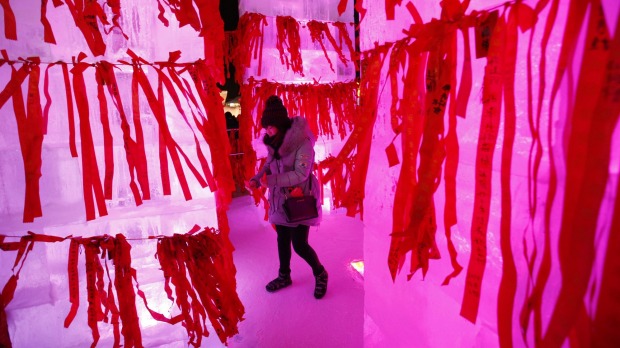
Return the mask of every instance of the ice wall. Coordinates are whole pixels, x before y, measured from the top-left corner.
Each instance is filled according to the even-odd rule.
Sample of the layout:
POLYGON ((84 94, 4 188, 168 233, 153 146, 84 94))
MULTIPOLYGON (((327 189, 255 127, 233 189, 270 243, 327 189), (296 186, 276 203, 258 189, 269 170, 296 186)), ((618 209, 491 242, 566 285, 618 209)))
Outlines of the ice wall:
MULTIPOLYGON (((22 236, 28 231, 49 235, 86 237, 122 233, 128 238, 136 239, 187 232, 194 224, 217 227, 213 193, 199 185, 185 166, 185 171, 194 200, 185 202, 176 176, 171 166, 172 196, 163 196, 158 153, 158 127, 144 95, 140 94, 139 106, 144 135, 150 183, 151 200, 136 208, 129 186, 129 175, 118 113, 106 91, 112 133, 114 164, 113 199, 106 202, 109 215, 86 223, 82 187, 82 169, 78 116, 75 110, 78 157, 72 159, 69 148, 67 108, 61 67, 57 65, 49 68, 49 76, 51 104, 47 134, 44 138, 40 187, 43 217, 30 224, 22 223, 25 189, 23 164, 12 103, 9 99, 0 112, 0 235, 22 236)), ((66 5, 56 8, 48 1, 47 14, 57 41, 56 45, 44 43, 43 28, 39 19, 40 1, 10 1, 16 19, 18 41, 10 41, 0 34, 0 48, 7 50, 10 60, 35 56, 41 57, 41 99, 44 106, 43 76, 48 63, 59 61, 69 62, 81 52, 87 53, 86 62, 130 60, 126 52, 129 47, 139 56, 150 62, 168 61, 168 52, 182 50, 180 62, 192 62, 204 56, 203 39, 189 26, 181 27, 169 11, 164 15, 171 24, 166 28, 158 19, 157 3, 138 0, 122 0, 120 22, 127 39, 116 29, 104 37, 107 48, 105 56, 93 58, 66 5)), ((70 308, 67 275, 67 259, 69 242, 52 244, 38 243, 29 255, 20 276, 14 299, 7 308, 9 328, 14 347, 54 346, 71 347, 89 346, 92 339, 86 316, 87 301, 83 257, 80 263, 80 309, 70 328, 63 328, 63 321, 70 308)), ((165 297, 162 274, 154 257, 156 241, 134 240, 132 244, 133 267, 137 269, 139 280, 155 309, 168 315, 173 308, 165 297)), ((186 346, 187 334, 181 325, 173 326, 155 321, 145 309, 139 309, 144 345, 149 346, 168 344, 186 346)), ((104 149, 94 68, 85 71, 90 118, 100 176, 104 175, 104 149)), ((178 113, 170 98, 166 98, 167 120, 174 138, 185 151, 194 164, 198 164, 192 133, 178 113)), ((131 93, 132 68, 118 65, 115 72, 125 112, 128 116, 135 140, 131 93)), ((0 252, 0 283, 5 284, 11 274, 16 252, 0 252)), ((112 346, 111 326, 100 326, 102 336, 99 346, 112 346)), ((6 65, 1 68, 0 85, 5 86, 11 77, 10 68, 6 65)), ((152 68, 144 67, 152 85, 157 92, 157 75, 152 68)), ((216 335, 211 335, 204 345, 220 346, 216 335)), ((210 158, 207 144, 202 140, 202 148, 210 158)), ((28 83, 24 83, 22 90, 26 96, 28 83)), ((110 7, 104 6, 110 19, 110 7)))
MULTIPOLYGON (((488 232, 486 266, 481 294, 480 309, 476 323, 472 324, 459 315, 471 249, 472 212, 475 190, 475 169, 478 135, 480 127, 482 84, 486 59, 473 58, 473 87, 465 118, 459 118, 457 131, 460 150, 457 178, 457 225, 452 228, 452 236, 463 271, 446 286, 441 285, 445 277, 452 272, 443 222, 445 195, 443 179, 434 197, 438 227, 437 236, 441 260, 431 260, 428 273, 424 280, 420 270, 407 282, 409 259, 393 283, 388 268, 388 257, 394 197, 400 166, 389 168, 385 150, 394 137, 390 124, 391 86, 385 75, 388 63, 384 65, 377 123, 374 132, 371 162, 366 186, 364 247, 365 265, 365 347, 498 347, 498 289, 502 273, 502 256, 500 248, 500 172, 504 123, 501 124, 493 161, 491 211, 488 232)), ((512 210, 511 245, 518 273, 512 325, 514 347, 533 343, 532 329, 522 338, 518 315, 524 303, 525 291, 528 286, 528 263, 524 255, 531 255, 533 248, 538 248, 539 255, 534 267, 538 270, 543 243, 541 214, 531 223, 528 208, 528 159, 532 137, 528 125, 526 61, 529 36, 529 32, 519 34, 515 91, 517 119, 511 178, 512 210)), ((550 126, 554 135, 552 146, 556 154, 559 170, 558 193, 553 207, 551 235, 552 263, 551 275, 544 293, 542 311, 544 330, 553 310, 562 279, 558 263, 558 237, 564 193, 572 187, 565 187, 565 163, 562 158, 566 152, 563 136, 568 128, 567 83, 565 78, 555 107, 552 123, 548 122, 549 89, 545 95, 541 128, 544 135, 550 126)), ((396 6, 395 21, 386 21, 384 1, 373 0, 362 3, 368 11, 361 25, 361 51, 367 51, 379 44, 393 42, 404 37, 402 29, 408 29, 414 20, 404 6, 396 6)), ((596 294, 596 284, 600 279, 614 203, 618 173, 618 149, 620 145, 620 130, 616 129, 613 140, 609 182, 591 185, 607 185, 596 234, 596 255, 589 294, 596 294)), ((555 75, 567 15, 568 1, 560 1, 558 16, 547 48, 547 76, 534 75, 534 86, 538 86, 539 79, 544 78, 549 86, 555 75)), ((549 180, 549 159, 546 154, 542 161, 538 183, 538 212, 544 209, 549 180)), ((425 23, 441 15, 440 1, 412 1, 425 23)), ((547 7, 538 18, 532 53, 535 72, 540 61, 540 42, 549 9, 547 7)), ((618 4, 613 1, 602 1, 612 34, 617 22, 618 4)), ((501 9, 502 1, 472 0, 467 11, 488 9, 496 6, 501 9)), ((583 31, 577 49, 577 61, 572 64, 572 76, 578 76, 584 39, 583 31)), ((458 82, 461 74, 463 38, 459 32, 458 37, 458 82)), ((588 312, 592 316, 594 305, 588 303, 588 312)), ((470 35, 474 51, 474 32, 472 28, 470 35)), ((537 2, 525 2, 533 8, 537 2)), ((400 139, 394 142, 400 150, 400 139)), ((398 93, 402 99, 402 83, 398 93)))

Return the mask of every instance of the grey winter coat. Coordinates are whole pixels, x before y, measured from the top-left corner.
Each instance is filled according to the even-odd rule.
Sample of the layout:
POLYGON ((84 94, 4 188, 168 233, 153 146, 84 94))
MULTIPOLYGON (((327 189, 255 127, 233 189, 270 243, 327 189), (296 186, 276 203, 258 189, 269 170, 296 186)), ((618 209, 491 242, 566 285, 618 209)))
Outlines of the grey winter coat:
POLYGON ((292 126, 286 133, 278 152, 281 158, 274 159, 274 149, 268 145, 268 156, 264 165, 252 179, 260 186, 260 178, 266 173, 267 185, 269 189, 269 222, 273 224, 294 227, 299 225, 318 226, 321 219, 321 208, 320 187, 317 179, 312 173, 315 153, 313 147, 316 140, 304 118, 295 116, 292 120, 292 126), (288 195, 288 187, 301 187, 304 195, 313 195, 317 200, 318 217, 294 223, 288 223, 282 206, 288 195), (312 185, 309 184, 312 179, 312 185))

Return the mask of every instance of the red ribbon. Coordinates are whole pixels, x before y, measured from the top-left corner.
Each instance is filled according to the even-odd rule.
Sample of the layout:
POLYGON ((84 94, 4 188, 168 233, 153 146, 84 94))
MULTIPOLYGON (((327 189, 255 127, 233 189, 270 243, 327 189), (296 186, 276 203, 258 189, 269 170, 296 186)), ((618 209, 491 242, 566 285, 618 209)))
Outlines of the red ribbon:
MULTIPOLYGON (((135 176, 138 175, 138 182, 140 185, 145 199, 150 199, 150 194, 148 184, 148 173, 146 169, 146 161, 145 154, 141 152, 137 142, 131 138, 130 127, 123 106, 112 65, 108 62, 102 61, 97 66, 97 74, 102 80, 103 84, 107 86, 108 92, 119 114, 121 122, 121 127, 123 134, 123 139, 130 176, 130 181, 129 185, 133 195, 137 206, 142 205, 142 199, 139 188, 135 181, 135 176)), ((138 135, 138 131, 139 124, 135 124, 136 130, 136 138, 141 137, 141 131, 138 135)))
POLYGON ((212 88, 216 81, 204 61, 199 61, 194 64, 189 66, 189 72, 198 94, 200 100, 209 118, 202 116, 200 120, 196 118, 195 121, 204 138, 209 145, 211 151, 214 176, 217 185, 216 198, 216 206, 218 210, 218 221, 220 230, 224 233, 228 233, 227 222, 225 212, 231 200, 231 192, 235 190, 235 185, 232 174, 232 169, 230 163, 230 145, 226 131, 226 125, 225 118, 222 107, 222 100, 218 92, 212 88))
POLYGON ((301 53, 301 41, 299 33, 299 24, 293 17, 287 16, 276 16, 277 37, 276 46, 280 54, 281 63, 286 65, 286 68, 291 70, 299 75, 304 76, 303 71, 303 65, 301 53))
MULTIPOLYGON (((520 312, 520 322, 524 338, 527 331, 532 310, 535 314, 535 341, 540 342, 542 334, 541 311, 540 299, 551 269, 551 247, 550 236, 551 212, 557 188, 557 175, 553 153, 550 150, 549 155, 550 167, 549 186, 545 208, 544 247, 539 269, 533 289, 531 289, 531 285, 528 281, 528 297, 520 312)), ((528 160, 528 187, 530 210, 530 218, 533 222, 536 215, 538 194, 538 172, 543 155, 543 151, 540 133, 540 121, 546 84, 544 78, 539 81, 539 94, 537 112, 534 120, 534 114, 532 105, 531 79, 531 56, 530 52, 534 34, 532 29, 528 51, 528 98, 530 102, 528 106, 528 120, 533 139, 528 160)), ((539 76, 546 76, 546 50, 559 7, 559 1, 554 0, 548 14, 545 29, 541 43, 541 60, 539 64, 539 76)), ((532 257, 528 259, 528 270, 533 276, 534 256, 537 252, 535 244, 532 257)), ((548 2, 540 2, 536 8, 536 13, 540 13, 548 2)), ((548 140, 551 145, 551 126, 548 132, 548 140)), ((548 110, 552 110, 552 104, 548 110)))
POLYGON ((236 294, 235 269, 232 259, 232 246, 225 236, 212 229, 206 229, 198 233, 191 231, 184 235, 175 234, 171 237, 165 237, 158 240, 157 254, 165 279, 165 291, 170 299, 175 301, 181 312, 180 316, 187 331, 189 338, 189 344, 199 348, 203 337, 209 336, 205 324, 207 316, 221 341, 225 343, 227 339, 237 333, 237 323, 241 320, 244 313, 244 308, 236 294), (170 281, 174 286, 174 293, 169 285, 170 281), (213 279, 207 283, 207 279, 213 279))
POLYGON ((104 87, 105 80, 101 73, 101 69, 96 69, 97 92, 97 96, 99 103, 100 118, 103 129, 104 151, 105 168, 104 187, 104 197, 109 200, 112 199, 112 189, 114 170, 113 139, 110 128, 107 101, 105 95, 104 87))
POLYGON ((39 180, 41 176, 41 155, 44 132, 44 125, 38 86, 40 75, 39 58, 31 58, 27 60, 19 71, 12 68, 11 80, 0 94, 0 108, 11 96, 13 100, 13 106, 17 124, 21 151, 24 165, 25 181, 26 186, 23 218, 23 222, 33 222, 34 218, 42 216, 41 205, 39 193, 39 180), (29 75, 28 95, 26 107, 24 103, 21 86, 27 75, 29 75))
MULTIPOLYGON (((121 17, 121 0, 107 0, 105 4, 109 6, 113 14, 112 19, 112 25, 107 31, 106 29, 106 34, 110 33, 114 28, 118 28, 118 29, 125 38, 128 39, 128 36, 124 32, 121 26, 119 21, 121 17)), ((161 11, 162 10, 161 6, 158 2, 161 11)))
POLYGON ((69 76, 69 71, 66 63, 61 63, 65 88, 66 101, 67 109, 68 125, 69 129, 68 133, 69 135, 69 141, 70 153, 73 158, 78 157, 76 146, 75 135, 75 128, 73 100, 70 81, 69 76))
POLYGON ((49 21, 46 16, 48 0, 41 0, 41 21, 44 28, 44 41, 47 43, 56 44, 56 41, 50 24, 49 21))
POLYGON ((483 93, 482 101, 483 107, 476 159, 476 176, 474 206, 471 231, 471 253, 467 271, 466 282, 460 315, 474 324, 477 317, 487 254, 487 230, 490 212, 492 169, 493 155, 497 139, 500 120, 503 75, 501 71, 503 64, 505 22, 503 16, 498 19, 491 37, 487 63, 485 70, 483 93))
POLYGON ((231 59, 236 69, 235 79, 238 84, 242 85, 246 69, 250 66, 253 59, 258 60, 257 71, 257 76, 262 76, 262 57, 264 37, 264 28, 267 24, 265 16, 261 14, 246 12, 240 17, 237 32, 237 44, 233 50, 231 59))
POLYGON ((324 175, 325 180, 330 181, 340 170, 340 175, 342 175, 341 169, 346 160, 356 148, 354 171, 350 176, 351 182, 342 203, 347 209, 347 216, 353 216, 359 213, 363 219, 363 207, 364 189, 369 159, 372 136, 372 132, 377 115, 376 111, 379 92, 379 80, 382 64, 389 46, 383 46, 375 50, 371 51, 365 62, 367 66, 365 77, 361 82, 361 92, 363 104, 360 107, 361 112, 355 124, 350 136, 337 156, 335 160, 323 163, 323 169, 329 164, 329 171, 324 175))
POLYGON ((517 271, 512 250, 512 206, 511 183, 512 161, 513 149, 516 133, 515 77, 518 41, 518 22, 521 16, 523 6, 530 8, 523 4, 519 4, 510 7, 505 36, 493 39, 505 41, 504 55, 505 75, 503 81, 505 110, 504 115, 504 136, 502 150, 501 179, 501 208, 500 231, 500 246, 502 254, 502 276, 499 287, 498 296, 498 335, 501 347, 513 347, 513 335, 512 330, 515 295, 517 287, 517 271))
MULTIPOLYGON (((339 58, 346 67, 347 63, 347 59, 343 54, 342 49, 338 46, 327 25, 327 23, 314 20, 312 20, 307 23, 307 28, 309 29, 312 42, 319 42, 322 49, 327 60, 331 70, 335 71, 332 64, 327 52, 323 39, 326 37, 336 52, 339 58)), ((340 33, 342 34, 342 30, 340 33)))
POLYGON ((395 8, 397 5, 400 6, 402 2, 402 0, 385 0, 385 4, 386 18, 388 20, 394 20, 395 18, 395 8))
POLYGON ((14 14, 10 5, 9 0, 0 0, 0 5, 3 9, 4 13, 4 24, 5 38, 11 40, 17 40, 16 29, 16 22, 14 14))
MULTIPOLYGON (((450 66, 450 84, 454 90, 449 94, 448 129, 445 139, 445 148, 446 152, 444 176, 445 190, 444 224, 447 246, 453 271, 443 280, 442 285, 448 285, 450 280, 459 275, 463 268, 458 262, 457 258, 458 254, 452 238, 452 227, 456 226, 457 222, 457 217, 456 204, 457 200, 456 187, 456 180, 459 158, 459 147, 457 131, 457 98, 455 93, 457 64, 457 33, 454 29, 446 39, 448 43, 449 47, 448 61, 450 66)), ((469 52, 469 42, 465 42, 464 50, 469 52)), ((467 63, 467 54, 465 54, 464 67, 467 63)), ((445 9, 441 15, 445 17, 445 9)), ((464 88, 461 84, 459 92, 464 88)))
MULTIPOLYGON (((179 154, 184 158, 186 163, 202 187, 208 186, 202 177, 179 146, 173 139, 167 124, 165 113, 154 93, 147 77, 141 67, 137 62, 138 58, 134 55, 134 80, 139 84, 147 99, 149 105, 158 124, 166 150, 169 153, 183 193, 186 200, 190 200, 192 198, 186 178, 180 161, 179 154)), ((163 167, 162 168, 162 177, 165 175, 163 167)), ((133 55, 132 51, 127 53, 133 55)))
MULTIPOLYGON (((169 78, 164 73, 161 69, 156 69, 160 80, 160 84, 158 84, 158 98, 160 99, 160 103, 163 103, 163 90, 162 85, 165 87, 173 101, 178 111, 181 115, 188 126, 192 131, 196 148, 196 153, 204 173, 207 182, 212 192, 216 190, 217 187, 210 168, 201 148, 199 141, 182 107, 177 93, 169 78)), ((172 66, 168 66, 168 71, 172 79, 181 91, 189 105, 190 100, 189 95, 195 100, 191 91, 184 88, 177 73, 172 66)), ((191 107, 192 115, 196 118, 191 107)))
MULTIPOLYGON (((333 22, 332 25, 338 29, 338 35, 340 43, 341 48, 343 40, 349 52, 350 59, 355 65, 356 71, 359 71, 359 53, 354 49, 352 40, 346 27, 350 24, 340 22, 333 22)), ((342 48, 339 49, 342 50, 342 48)), ((346 62, 345 65, 346 67, 346 62)))
POLYGON ((86 219, 89 221, 95 219, 95 210, 94 206, 96 202, 100 217, 107 215, 107 208, 105 202, 104 194, 100 179, 91 130, 89 116, 89 106, 83 74, 84 70, 88 68, 89 64, 78 62, 71 71, 73 74, 73 85, 80 122, 80 132, 82 163, 83 189, 86 212, 86 219), (93 202, 93 194, 95 200, 93 202))
MULTIPOLYGON (((426 54, 412 52, 408 55, 409 69, 404 73, 405 79, 401 107, 397 110, 397 114, 402 117, 402 123, 396 127, 397 119, 393 118, 393 128, 402 130, 402 163, 394 198, 393 215, 393 222, 390 247, 388 257, 388 267, 393 280, 395 280, 397 272, 403 267, 407 251, 412 251, 413 241, 408 228, 411 213, 410 209, 413 196, 412 194, 417 184, 416 170, 418 151, 422 137, 422 132, 424 121, 421 105, 424 94, 424 67, 426 63, 426 54)), ((407 58, 405 46, 394 46, 392 53, 389 73, 392 83, 396 78, 400 65, 398 61, 407 58)))
POLYGON ((591 232, 596 230, 600 207, 605 194, 605 187, 609 174, 609 165, 613 131, 620 112, 620 104, 613 92, 618 92, 618 84, 609 73, 618 69, 614 66, 610 67, 610 56, 618 60, 616 37, 612 44, 604 13, 600 1, 593 1, 591 4, 582 64, 576 92, 577 97, 569 120, 571 124, 567 135, 566 170, 566 189, 560 233, 558 253, 562 275, 562 285, 546 332, 543 337, 542 344, 549 347, 561 346, 572 328, 578 324, 580 306, 586 295, 596 252, 595 234, 591 232))
POLYGON ((89 48, 95 57, 105 54, 106 46, 103 40, 102 34, 99 30, 98 18, 102 24, 109 24, 101 7, 96 0, 65 0, 76 25, 83 35, 89 48))
MULTIPOLYGON (((551 268, 551 254, 550 235, 551 213, 557 189, 557 173, 553 151, 550 147, 549 155, 550 167, 549 187, 545 207, 545 245, 539 271, 536 277, 533 290, 528 289, 530 294, 520 313, 522 332, 527 332, 531 313, 534 310, 534 335, 535 342, 542 342, 542 294, 549 276, 551 268)), ((553 111, 553 106, 568 64, 575 52, 576 41, 585 16, 587 4, 582 2, 571 2, 569 9, 567 24, 561 51, 559 56, 557 70, 550 97, 549 119, 552 119, 553 111)), ((534 215, 535 211, 537 192, 536 185, 540 161, 542 157, 542 150, 538 143, 530 180, 534 182, 533 189, 533 194, 530 199, 530 214, 534 215)), ((554 2, 550 11, 543 39, 545 46, 548 38, 557 14, 557 6, 554 2)), ((535 245, 531 257, 528 261, 529 272, 533 275, 534 269, 535 256, 537 252, 535 245)), ((547 138, 548 142, 552 145, 552 127, 548 127, 547 138)), ((535 127, 539 130, 539 115, 538 113, 535 127)), ((543 8, 537 8, 538 12, 543 8)))

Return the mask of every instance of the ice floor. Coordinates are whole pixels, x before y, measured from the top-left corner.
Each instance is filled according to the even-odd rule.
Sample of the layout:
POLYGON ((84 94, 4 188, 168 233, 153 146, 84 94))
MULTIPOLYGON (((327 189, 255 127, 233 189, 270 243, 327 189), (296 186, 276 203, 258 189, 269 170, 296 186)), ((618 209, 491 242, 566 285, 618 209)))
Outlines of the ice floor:
POLYGON ((240 324, 238 335, 231 340, 230 347, 363 347, 363 312, 364 296, 362 279, 349 265, 351 260, 363 258, 363 223, 341 214, 325 212, 320 228, 311 228, 310 241, 329 273, 328 291, 324 299, 316 300, 313 296, 314 279, 310 267, 294 253, 291 266, 292 270, 293 285, 275 293, 267 293, 264 288, 265 284, 276 276, 278 268, 276 234, 270 224, 258 222, 262 211, 255 208, 248 196, 235 199, 230 210, 231 240, 236 248, 234 258, 237 269, 238 293, 246 309, 246 320, 240 324))

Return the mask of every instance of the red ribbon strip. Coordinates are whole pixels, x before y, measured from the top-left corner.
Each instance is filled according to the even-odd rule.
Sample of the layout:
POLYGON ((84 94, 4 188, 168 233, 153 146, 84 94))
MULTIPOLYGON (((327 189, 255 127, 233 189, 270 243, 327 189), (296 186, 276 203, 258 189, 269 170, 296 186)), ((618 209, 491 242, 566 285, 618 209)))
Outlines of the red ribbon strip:
MULTIPOLYGON (((335 71, 332 64, 331 60, 329 58, 323 39, 326 38, 330 43, 336 52, 339 58, 346 67, 347 65, 347 60, 342 51, 341 47, 337 44, 328 27, 327 23, 314 20, 312 20, 307 23, 307 28, 309 29, 312 42, 319 42, 320 45, 323 51, 331 70, 335 71)), ((341 30, 340 35, 343 34, 341 30)))
MULTIPOLYGON (((97 66, 97 74, 102 79, 103 84, 107 86, 108 92, 119 114, 121 122, 121 127, 123 134, 123 140, 130 176, 130 181, 129 185, 133 195, 137 206, 142 205, 142 199, 139 188, 135 181, 135 176, 138 175, 138 182, 140 185, 143 193, 144 199, 150 199, 150 194, 148 184, 148 173, 146 169, 146 160, 144 152, 140 152, 140 148, 137 142, 131 138, 130 126, 122 104, 122 102, 112 65, 108 62, 102 61, 97 66)), ((137 131, 140 125, 135 123, 136 131, 136 138, 143 135, 137 131)))
POLYGON ((65 88, 66 101, 69 132, 69 144, 71 156, 74 158, 78 157, 76 146, 75 133, 75 122, 72 92, 71 87, 71 83, 69 77, 69 71, 68 67, 66 63, 61 63, 65 88))
MULTIPOLYGON (((520 322, 523 338, 527 334, 531 312, 534 311, 535 323, 535 329, 534 338, 535 342, 540 342, 542 338, 541 304, 542 294, 551 270, 551 243, 550 239, 551 221, 551 212, 557 189, 557 173, 553 151, 550 146, 549 155, 550 168, 549 185, 545 206, 544 239, 543 253, 533 289, 530 280, 534 277, 528 277, 527 292, 527 298, 520 312, 520 322)), ((530 218, 533 222, 536 215, 538 195, 538 172, 543 155, 543 151, 540 130, 540 123, 543 101, 542 97, 545 93, 545 80, 541 79, 539 83, 539 94, 537 112, 534 120, 533 106, 528 106, 528 118, 533 140, 528 161, 528 188, 530 208, 530 218)), ((545 76, 546 66, 546 51, 552 29, 556 19, 560 1, 554 0, 548 14, 545 29, 541 43, 541 60, 539 64, 539 76, 545 76)), ((535 258, 538 250, 535 242, 531 258, 527 254, 529 275, 533 275, 535 258)), ((528 53, 528 87, 531 91, 531 57, 528 53)), ((536 13, 540 13, 548 3, 542 2, 536 6, 536 13)), ((548 127, 548 143, 552 145, 552 127, 548 127)), ((552 119, 553 101, 554 97, 552 92, 549 119, 552 119)), ((530 45, 533 40, 534 31, 531 32, 530 45)), ((532 92, 528 90, 530 105, 532 92)), ((568 16, 574 20, 574 16, 568 16)))
POLYGON ((41 0, 41 22, 44 28, 44 41, 47 43, 56 44, 56 41, 50 24, 49 21, 46 16, 48 0, 41 0))
MULTIPOLYGON (((620 268, 620 185, 617 185, 615 202, 607 245, 606 255, 603 268, 603 272, 598 295, 598 302, 594 317, 591 324, 592 328, 591 335, 591 347, 620 346, 620 335, 617 329, 617 316, 620 311, 620 302, 617 296, 620 290, 620 279, 617 275, 620 268)), ((620 74, 620 26, 617 25, 610 48, 611 55, 606 70, 606 78, 601 99, 598 104, 597 109, 607 114, 611 121, 615 118, 616 128, 620 111, 620 99, 616 96, 620 95, 620 84, 617 78, 620 74)), ((615 128, 610 122, 611 130, 615 128)), ((594 137, 599 135, 591 132, 594 137)))
POLYGON ((104 187, 104 193, 105 199, 112 200, 112 189, 114 170, 113 138, 110 128, 108 112, 107 100, 106 100, 104 87, 105 81, 101 73, 101 69, 96 69, 97 92, 97 96, 99 103, 100 118, 103 129, 104 151, 105 168, 104 187))
POLYGON ((385 0, 385 4, 386 18, 388 20, 394 20, 395 18, 395 8, 397 5, 400 6, 402 2, 402 0, 385 0))
POLYGON ((340 0, 337 8, 339 16, 340 16, 346 11, 348 0, 340 0))
MULTIPOLYGON (((551 213, 557 189, 557 173, 552 145, 553 128, 548 126, 547 137, 549 145, 550 177, 545 208, 545 242, 542 259, 533 289, 530 294, 520 313, 520 318, 523 335, 528 331, 530 315, 534 310, 534 339, 536 343, 542 341, 542 294, 549 276, 551 268, 551 252, 550 237, 551 213)), ((587 4, 582 2, 571 2, 569 10, 566 28, 561 51, 559 56, 557 70, 551 92, 549 107, 549 119, 552 120, 553 106, 563 78, 566 72, 568 63, 572 58, 575 52, 576 41, 585 16, 587 4)), ((539 165, 543 150, 537 150, 532 170, 534 185, 534 195, 530 200, 532 205, 536 207, 536 185, 539 165)), ((555 2, 550 11, 543 40, 548 38, 557 13, 555 2)), ((530 275, 534 272, 535 255, 538 253, 535 246, 528 264, 530 275)), ((540 119, 536 119, 536 129, 539 129, 540 119)), ((535 214, 535 210, 531 206, 531 215, 535 214)))
POLYGON ((421 106, 424 95, 424 68, 426 64, 426 54, 422 54, 413 52, 407 53, 406 45, 398 45, 392 50, 390 68, 388 73, 393 84, 397 79, 399 68, 404 67, 405 59, 409 61, 408 70, 403 72, 405 80, 403 87, 403 96, 399 109, 395 108, 398 97, 397 90, 393 92, 393 114, 392 125, 393 129, 402 130, 402 163, 394 199, 393 222, 390 247, 388 257, 388 267, 393 280, 395 280, 397 272, 403 267, 407 251, 411 251, 410 246, 414 243, 405 228, 409 225, 412 194, 417 183, 416 171, 418 152, 420 145, 424 120, 421 106), (398 124, 398 117, 402 118, 402 123, 398 124))
POLYGON ((39 188, 39 180, 41 176, 41 160, 42 144, 44 133, 44 122, 41 107, 38 85, 40 77, 39 58, 31 58, 18 70, 12 69, 11 79, 0 95, 0 108, 10 98, 12 97, 24 167, 25 179, 25 196, 23 222, 32 222, 36 218, 42 216, 39 188), (27 104, 24 103, 21 86, 27 75, 29 78, 27 104))
MULTIPOLYGON (((444 219, 444 224, 447 246, 453 271, 447 275, 441 285, 448 285, 451 279, 459 275, 463 268, 458 262, 457 258, 458 254, 452 238, 452 227, 456 226, 457 222, 457 217, 456 204, 457 200, 456 185, 456 177, 458 168, 459 156, 459 147, 457 131, 457 121, 458 107, 456 93, 457 75, 457 31, 455 30, 450 32, 446 39, 449 46, 448 62, 450 66, 450 85, 454 88, 449 95, 448 130, 445 139, 445 152, 446 150, 444 177, 445 194, 444 219)), ((470 51, 469 42, 465 42, 464 51, 470 51)), ((459 93, 467 86, 459 85, 459 93)), ((464 71, 467 63, 467 54, 465 54, 464 71)), ((442 17, 447 17, 445 9, 442 13, 442 17)), ((461 3, 456 2, 460 10, 461 3)), ((458 12, 462 14, 463 10, 458 12)), ((463 22, 467 22, 466 18, 463 22)))
POLYGON ((11 40, 17 40, 16 29, 16 22, 14 14, 10 5, 9 0, 0 0, 0 5, 3 9, 4 13, 4 24, 5 38, 11 40))
POLYGON ((510 7, 505 36, 493 39, 505 41, 504 56, 505 75, 503 81, 505 110, 504 115, 504 136, 502 150, 501 175, 501 208, 500 231, 500 246, 502 254, 502 274, 498 294, 498 334, 501 347, 513 347, 513 332, 512 334, 514 305, 517 283, 517 271, 512 250, 512 211, 511 178, 513 149, 516 133, 515 77, 518 41, 518 23, 524 8, 531 9, 522 3, 510 7))
POLYGON ((482 102, 483 107, 476 159, 476 176, 474 206, 471 231, 471 253, 467 271, 466 282, 460 315, 474 324, 477 317, 481 293, 482 284, 487 256, 487 230, 490 213, 491 189, 493 162, 493 156, 498 134, 500 120, 503 76, 502 69, 503 65, 505 21, 503 15, 498 20, 492 33, 485 71, 482 102))
POLYGON ((238 25, 236 42, 238 43, 233 49, 231 60, 236 69, 235 80, 239 85, 243 85, 243 78, 248 67, 250 67, 252 59, 258 60, 257 71, 257 76, 262 76, 262 57, 264 38, 264 28, 267 24, 265 16, 266 15, 246 12, 240 17, 238 25))
POLYGON ((299 33, 299 24, 293 17, 287 16, 277 16, 276 19, 277 34, 276 47, 278 50, 280 55, 281 63, 286 65, 286 68, 291 70, 299 75, 304 76, 303 71, 303 65, 301 53, 301 41, 299 33))
POLYGON ((98 169, 91 129, 89 117, 89 106, 83 74, 84 70, 88 68, 88 64, 82 62, 78 62, 71 71, 73 74, 73 85, 80 123, 80 130, 82 165, 83 189, 86 213, 86 219, 89 221, 95 219, 95 211, 94 204, 96 203, 100 217, 107 215, 107 209, 98 169), (93 200, 94 193, 95 203, 93 200))
POLYGON ((613 131, 619 116, 620 106, 616 96, 611 93, 618 91, 618 84, 610 73, 618 68, 609 65, 610 59, 618 59, 617 46, 612 44, 601 1, 592 1, 590 8, 583 58, 576 93, 579 97, 575 101, 574 107, 569 118, 571 125, 567 135, 568 144, 566 155, 566 191, 559 240, 559 255, 562 284, 547 330, 543 337, 542 344, 549 347, 561 346, 579 318, 580 304, 585 300, 596 252, 595 235, 600 207, 605 194, 606 183, 609 175, 609 165, 613 131))
MULTIPOLYGON (((202 168, 207 182, 212 192, 217 189, 212 173, 205 156, 202 151, 199 141, 194 130, 190 124, 189 120, 182 107, 180 100, 172 83, 162 70, 156 68, 160 80, 160 84, 158 84, 158 98, 160 99, 160 103, 163 103, 163 87, 165 87, 173 101, 178 111, 181 115, 188 126, 192 131, 196 148, 196 153, 202 168)), ((171 66, 167 69, 172 79, 185 96, 186 100, 189 104, 190 100, 188 96, 191 90, 189 92, 184 88, 176 71, 171 66)), ((196 117, 190 107, 193 116, 196 117)))
POLYGON ((17 90, 21 88, 22 83, 29 74, 29 70, 30 68, 28 64, 23 64, 21 68, 14 73, 9 81, 5 87, 0 93, 0 108, 2 108, 7 101, 12 97, 17 90))
POLYGON ((106 46, 99 28, 98 19, 103 24, 108 25, 107 20, 102 8, 96 0, 65 0, 65 2, 68 7, 76 25, 83 35, 89 48, 94 56, 100 56, 105 54, 106 46))
POLYGON ((353 131, 334 161, 323 163, 323 169, 329 162, 330 168, 324 177, 328 182, 337 173, 355 148, 356 150, 354 170, 350 177, 351 181, 342 203, 347 209, 347 216, 355 216, 358 212, 363 219, 363 208, 364 190, 369 160, 372 133, 377 114, 377 102, 379 94, 379 83, 381 68, 389 46, 384 47, 371 52, 364 62, 367 66, 365 76, 362 80, 360 85, 362 100, 359 117, 355 122, 353 131))
MULTIPOLYGON (((192 198, 186 178, 180 161, 179 154, 185 159, 186 163, 202 187, 208 186, 202 177, 179 146, 173 139, 167 124, 165 113, 154 93, 149 81, 134 55, 134 79, 139 84, 147 99, 149 105, 157 122, 165 144, 166 151, 169 153, 183 193, 186 200, 190 200, 192 198)), ((162 177, 166 174, 162 172, 162 177)))
POLYGON ((227 235, 229 231, 228 221, 226 213, 228 206, 232 199, 231 192, 235 191, 235 185, 232 173, 232 168, 230 162, 230 145, 226 131, 226 122, 222 107, 222 99, 218 92, 213 88, 216 82, 215 77, 204 61, 199 61, 194 64, 189 66, 189 72, 203 106, 208 118, 201 116, 202 120, 195 119, 196 124, 209 145, 212 157, 212 163, 214 170, 214 176, 217 186, 217 190, 215 195, 218 226, 221 232, 227 235))
MULTIPOLYGON (((125 38, 126 39, 128 39, 128 37, 124 32, 121 26, 119 21, 121 16, 121 0, 108 0, 104 3, 109 6, 111 10, 113 15, 112 18, 112 25, 107 31, 106 29, 106 34, 110 33, 116 27, 125 38)), ((158 5, 161 7, 160 3, 158 5)))
POLYGON ((354 48, 351 38, 347 29, 347 25, 351 25, 343 22, 333 22, 332 25, 338 29, 338 35, 340 43, 341 48, 343 40, 349 52, 350 60, 354 62, 356 71, 359 71, 359 54, 354 48))

